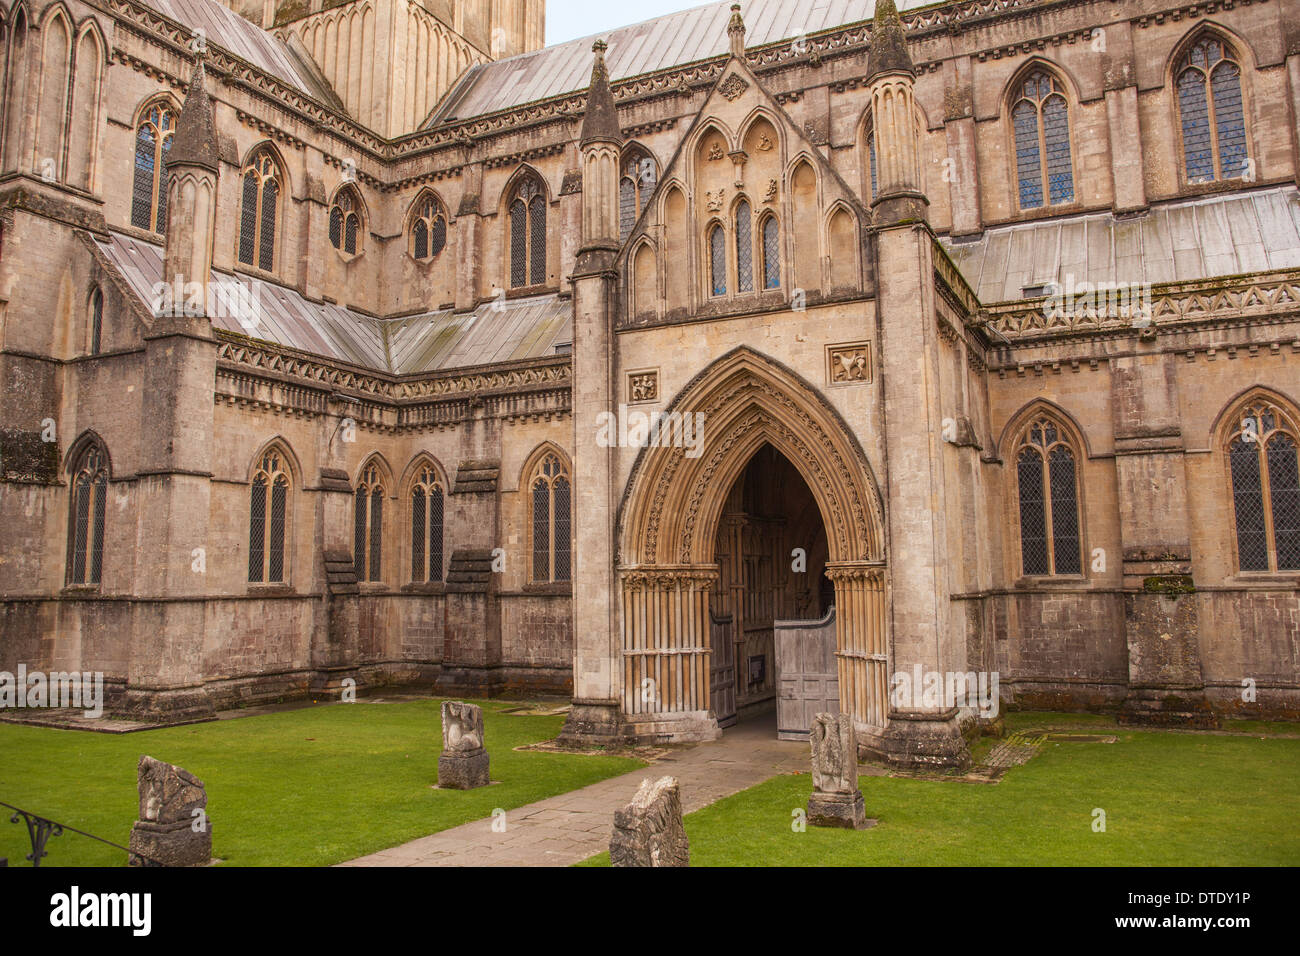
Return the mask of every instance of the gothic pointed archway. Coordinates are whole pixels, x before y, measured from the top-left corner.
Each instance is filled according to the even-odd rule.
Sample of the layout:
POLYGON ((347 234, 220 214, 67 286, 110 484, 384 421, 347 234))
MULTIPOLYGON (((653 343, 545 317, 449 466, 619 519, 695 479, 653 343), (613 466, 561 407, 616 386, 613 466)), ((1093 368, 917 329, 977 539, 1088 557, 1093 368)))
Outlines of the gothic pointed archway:
POLYGON ((618 559, 621 596, 623 716, 638 737, 675 740, 707 739, 719 733, 709 693, 711 654, 709 595, 719 577, 714 558, 717 531, 730 490, 759 450, 768 445, 792 465, 813 495, 825 529, 827 551, 826 576, 834 583, 836 610, 836 638, 841 710, 852 713, 862 730, 878 734, 885 724, 887 672, 885 542, 883 506, 874 477, 858 442, 838 414, 808 382, 780 363, 743 346, 717 360, 684 388, 664 412, 669 421, 685 421, 690 442, 662 443, 641 449, 619 510, 618 559))

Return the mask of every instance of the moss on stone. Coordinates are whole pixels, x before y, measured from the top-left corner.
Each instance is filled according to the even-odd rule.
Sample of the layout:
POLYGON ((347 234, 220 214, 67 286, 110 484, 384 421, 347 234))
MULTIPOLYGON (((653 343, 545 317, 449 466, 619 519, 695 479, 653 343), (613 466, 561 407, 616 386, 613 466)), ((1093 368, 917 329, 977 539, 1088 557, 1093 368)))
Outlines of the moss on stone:
POLYGON ((1143 579, 1143 590, 1148 593, 1157 593, 1175 596, 1194 593, 1195 589, 1192 577, 1188 575, 1154 575, 1143 579))

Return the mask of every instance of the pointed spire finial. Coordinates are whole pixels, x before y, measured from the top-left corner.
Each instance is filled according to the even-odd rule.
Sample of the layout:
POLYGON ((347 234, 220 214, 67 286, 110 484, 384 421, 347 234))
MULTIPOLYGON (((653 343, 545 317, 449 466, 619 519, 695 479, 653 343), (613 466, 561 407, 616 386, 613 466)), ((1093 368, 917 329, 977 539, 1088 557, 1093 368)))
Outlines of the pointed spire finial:
POLYGON ((183 105, 176 123, 176 129, 168 156, 168 166, 194 165, 206 168, 214 172, 218 171, 218 151, 213 108, 205 87, 204 51, 196 51, 196 64, 183 105))
POLYGON ((868 58, 869 67, 867 81, 886 73, 899 72, 913 73, 914 69, 907 47, 902 21, 893 0, 876 0, 870 50, 868 58))
POLYGON ((581 134, 582 145, 596 141, 622 142, 622 135, 604 56, 607 44, 598 38, 593 44, 594 61, 581 134))
POLYGON ((730 51, 732 56, 743 58, 745 50, 745 39, 746 29, 741 12, 741 7, 739 3, 732 3, 731 8, 731 15, 727 29, 730 45, 730 51))

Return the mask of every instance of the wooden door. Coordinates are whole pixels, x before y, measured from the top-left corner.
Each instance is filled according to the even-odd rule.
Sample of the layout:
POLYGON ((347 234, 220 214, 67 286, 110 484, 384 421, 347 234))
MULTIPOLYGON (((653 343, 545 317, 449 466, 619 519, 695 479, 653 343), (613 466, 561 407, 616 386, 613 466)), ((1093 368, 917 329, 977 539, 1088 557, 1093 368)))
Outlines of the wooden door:
POLYGON ((774 621, 774 631, 778 689, 777 704, 778 739, 807 740, 814 715, 818 713, 838 714, 839 710, 839 684, 836 651, 835 609, 833 605, 822 619, 774 621))
POLYGON ((728 615, 720 617, 710 614, 711 623, 710 630, 711 653, 710 676, 710 694, 711 708, 721 728, 733 726, 737 720, 735 647, 732 635, 732 617, 728 615))

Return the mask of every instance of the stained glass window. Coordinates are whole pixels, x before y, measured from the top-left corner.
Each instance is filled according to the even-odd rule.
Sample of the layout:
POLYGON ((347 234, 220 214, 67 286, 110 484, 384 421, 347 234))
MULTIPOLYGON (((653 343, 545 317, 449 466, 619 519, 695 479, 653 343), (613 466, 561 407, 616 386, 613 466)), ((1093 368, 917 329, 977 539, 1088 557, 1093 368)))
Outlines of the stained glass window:
POLYGON ((285 545, 288 526, 288 500, 289 478, 283 453, 274 448, 264 453, 253 476, 250 501, 250 537, 248 571, 248 580, 253 583, 281 583, 285 581, 286 561, 285 545))
POLYGON ((625 242, 657 184, 657 167, 653 158, 638 148, 632 148, 623 156, 619 194, 620 241, 625 242))
POLYGON ((97 585, 101 582, 106 511, 108 464, 107 454, 97 442, 91 442, 78 456, 72 468, 70 514, 66 579, 69 585, 97 585))
POLYGON ((441 581, 443 577, 444 559, 444 487, 436 471, 427 464, 420 468, 411 493, 412 501, 411 545, 412 551, 412 581, 417 583, 441 581))
POLYGON ((1021 84, 1011 110, 1016 156, 1019 199, 1021 209, 1039 208, 1045 204, 1052 205, 1072 202, 1074 198, 1067 102, 1059 82, 1045 71, 1034 71, 1021 84))
POLYGON ((410 253, 415 260, 431 259, 439 255, 446 243, 447 227, 447 216, 440 202, 435 197, 426 194, 418 200, 413 208, 411 223, 411 242, 410 253))
POLYGON ((544 284, 546 280, 547 246, 547 202, 541 186, 533 176, 527 176, 516 188, 509 206, 510 256, 510 284, 512 288, 544 284))
POLYGON ((571 487, 567 471, 557 455, 548 453, 535 470, 531 481, 532 503, 532 579, 537 582, 556 581, 568 581, 571 577, 571 487))
POLYGON ((1300 570, 1300 461, 1297 454, 1297 433, 1294 425, 1280 409, 1265 400, 1253 400, 1232 418, 1237 426, 1227 445, 1236 530, 1238 565, 1242 572, 1260 572, 1300 570))
POLYGON ((354 494, 354 563, 356 576, 359 581, 380 581, 382 577, 382 511, 385 492, 381 472, 376 464, 370 463, 363 469, 354 494))
POLYGON ((747 201, 742 200, 736 207, 736 240, 738 279, 737 288, 739 292, 753 292, 753 248, 751 207, 747 201))
POLYGON ((167 179, 166 162, 171 146, 176 116, 168 103, 157 103, 147 108, 137 130, 132 198, 131 221, 133 226, 161 234, 165 232, 167 179))
POLYGON ((243 181, 238 249, 239 262, 269 271, 273 269, 280 183, 278 165, 269 150, 263 149, 254 153, 242 174, 243 181))
POLYGON ((90 355, 100 355, 102 344, 103 318, 103 296, 101 290, 95 288, 91 298, 91 330, 90 355))
POLYGON ((763 265, 764 289, 768 290, 780 288, 780 261, 779 228, 775 216, 768 216, 764 221, 762 229, 763 245, 763 265))
POLYGON ((718 296, 725 295, 727 287, 726 278, 726 261, 725 234, 721 225, 715 225, 709 232, 709 246, 711 281, 711 295, 718 296))
POLYGON ((1075 454, 1062 430, 1052 419, 1044 417, 1032 421, 1025 432, 1017 453, 1017 480, 1023 573, 1027 575, 1082 574, 1082 567, 1077 470, 1075 454))
POLYGON ((1207 182, 1249 176, 1249 165, 1241 84, 1241 70, 1232 50, 1214 36, 1206 36, 1193 45, 1181 62, 1177 78, 1177 89, 1183 140, 1185 170, 1189 183, 1207 182))

